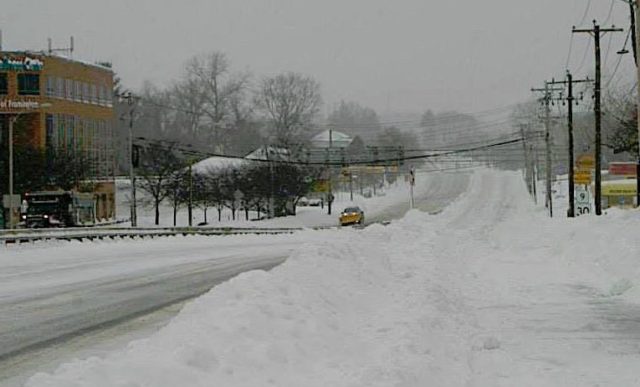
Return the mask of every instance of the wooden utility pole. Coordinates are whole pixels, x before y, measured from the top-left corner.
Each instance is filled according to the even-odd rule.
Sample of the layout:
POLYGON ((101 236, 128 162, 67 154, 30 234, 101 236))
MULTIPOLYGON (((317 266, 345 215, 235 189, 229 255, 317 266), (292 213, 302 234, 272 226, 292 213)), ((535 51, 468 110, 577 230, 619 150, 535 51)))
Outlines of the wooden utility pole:
POLYGON ((333 194, 332 179, 332 165, 331 167, 332 159, 332 151, 333 135, 333 131, 331 128, 329 131, 329 173, 328 189, 329 193, 327 197, 328 209, 328 215, 332 215, 332 203, 334 198, 333 194))
POLYGON ((534 202, 537 206, 537 168, 538 164, 537 159, 537 149, 534 149, 534 147, 532 143, 530 146, 530 154, 532 154, 532 169, 531 167, 532 173, 532 186, 534 202))
POLYGON ((567 69, 567 77, 565 81, 555 81, 551 84, 562 84, 567 86, 568 93, 566 98, 568 109, 567 116, 568 120, 567 124, 568 134, 568 170, 569 176, 568 180, 569 188, 569 204, 567 216, 571 218, 575 216, 575 208, 574 197, 575 193, 574 172, 574 147, 573 124, 573 104, 575 100, 573 93, 573 84, 578 83, 592 82, 593 81, 587 78, 582 80, 574 80, 570 71, 567 69))
POLYGON ((549 83, 545 81, 545 137, 546 159, 546 196, 546 200, 549 212, 549 216, 553 217, 552 189, 551 180, 551 175, 552 171, 551 164, 551 154, 550 121, 550 103, 551 97, 549 89, 549 83))
POLYGON ((545 87, 540 89, 532 88, 531 90, 535 92, 544 92, 543 96, 541 100, 545 108, 545 119, 544 117, 545 128, 546 165, 545 167, 546 175, 546 188, 545 205, 549 211, 549 216, 553 218, 552 188, 551 181, 551 176, 552 172, 551 167, 551 132, 550 134, 551 118, 550 116, 551 112, 550 105, 553 98, 552 92, 556 91, 560 91, 564 89, 549 87, 555 82, 553 81, 549 82, 545 80, 545 87))
POLYGON ((636 59, 637 75, 637 99, 638 97, 637 106, 637 117, 636 117, 638 132, 638 158, 636 170, 636 205, 640 208, 640 66, 637 59, 640 48, 640 39, 637 38, 640 36, 640 0, 636 0, 635 5, 635 16, 632 11, 633 20, 633 28, 632 35, 634 39, 634 58, 636 59))
POLYGON ((192 162, 193 161, 189 160, 188 170, 189 178, 188 182, 189 184, 188 208, 188 223, 189 227, 191 227, 193 218, 192 212, 193 200, 193 179, 192 166, 192 162))
POLYGON ((602 214, 601 183, 601 106, 601 48, 600 46, 601 36, 609 32, 623 32, 623 29, 612 26, 612 28, 601 28, 594 19, 594 29, 577 29, 573 27, 573 33, 589 33, 594 37, 595 57, 595 102, 594 106, 595 120, 595 207, 595 211, 598 216, 602 214))
POLYGON ((531 165, 530 160, 530 156, 528 152, 528 145, 526 139, 527 139, 525 129, 526 124, 520 124, 520 129, 522 140, 523 149, 524 169, 524 178, 526 182, 529 193, 533 195, 533 190, 532 186, 530 166, 531 165))

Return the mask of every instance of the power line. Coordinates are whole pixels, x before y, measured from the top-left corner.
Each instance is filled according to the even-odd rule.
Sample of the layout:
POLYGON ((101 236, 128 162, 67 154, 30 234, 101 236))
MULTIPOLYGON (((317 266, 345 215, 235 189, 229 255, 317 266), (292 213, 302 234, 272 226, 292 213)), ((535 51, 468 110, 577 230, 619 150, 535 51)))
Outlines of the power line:
POLYGON ((611 3, 607 17, 603 23, 602 24, 604 25, 608 23, 612 16, 613 10, 615 3, 616 0, 612 0, 611 3))
MULTIPOLYGON (((172 148, 181 151, 195 153, 202 156, 225 158, 232 160, 242 160, 250 162, 287 164, 291 165, 314 166, 321 166, 366 165, 374 165, 386 163, 396 163, 405 161, 437 158, 456 154, 465 153, 519 143, 523 141, 522 137, 508 140, 479 146, 460 149, 434 154, 426 154, 402 157, 384 158, 378 158, 370 160, 360 160, 340 162, 322 162, 279 160, 248 159, 244 157, 199 151, 196 150, 187 145, 175 146, 172 148)), ((150 139, 143 137, 137 137, 138 140, 144 141, 164 147, 163 143, 177 144, 178 143, 169 141, 150 139)))
POLYGON ((591 0, 588 0, 584 13, 582 19, 578 25, 578 26, 582 26, 582 25, 586 20, 589 11, 591 6, 591 0))

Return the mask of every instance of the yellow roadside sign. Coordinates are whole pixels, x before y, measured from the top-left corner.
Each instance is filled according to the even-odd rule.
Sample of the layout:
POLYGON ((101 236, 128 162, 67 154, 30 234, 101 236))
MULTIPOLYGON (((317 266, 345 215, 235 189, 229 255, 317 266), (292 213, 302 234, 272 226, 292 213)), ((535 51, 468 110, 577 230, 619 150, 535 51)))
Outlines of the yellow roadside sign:
POLYGON ((312 190, 314 192, 328 192, 329 190, 329 181, 327 180, 318 180, 313 183, 312 190))
POLYGON ((586 185, 591 184, 592 179, 591 178, 591 170, 589 169, 579 169, 575 171, 574 176, 574 183, 577 184, 582 184, 586 185))
POLYGON ((576 162, 576 166, 580 169, 591 169, 595 168, 595 156, 592 154, 582 154, 577 157, 576 162))
POLYGON ((366 170, 368 173, 375 174, 384 174, 385 172, 385 167, 383 166, 367 166, 366 170))
POLYGON ((636 193, 636 186, 635 182, 630 183, 632 184, 618 183, 603 184, 602 189, 602 195, 607 196, 634 196, 636 193))

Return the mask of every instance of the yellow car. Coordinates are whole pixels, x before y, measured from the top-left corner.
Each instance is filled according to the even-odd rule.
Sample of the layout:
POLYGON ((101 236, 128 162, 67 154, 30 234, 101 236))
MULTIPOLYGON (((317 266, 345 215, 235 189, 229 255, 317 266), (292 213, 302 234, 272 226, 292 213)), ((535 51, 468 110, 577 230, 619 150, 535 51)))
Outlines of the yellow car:
POLYGON ((347 207, 341 214, 339 220, 341 226, 352 224, 357 224, 361 225, 364 224, 364 212, 358 207, 347 207))

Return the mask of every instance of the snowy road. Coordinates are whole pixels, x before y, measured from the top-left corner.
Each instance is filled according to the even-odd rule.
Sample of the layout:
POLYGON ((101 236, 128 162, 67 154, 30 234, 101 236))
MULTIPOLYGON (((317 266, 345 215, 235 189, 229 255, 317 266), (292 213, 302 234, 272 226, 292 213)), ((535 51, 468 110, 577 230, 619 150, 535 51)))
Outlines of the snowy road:
MULTIPOLYGON (((253 269, 268 269, 282 262, 294 251, 309 242, 317 242, 325 237, 320 233, 308 231, 290 235, 268 236, 184 237, 118 242, 50 242, 41 244, 7 247, 0 256, 0 366, 15 364, 14 359, 24 359, 33 348, 41 351, 49 346, 64 347, 61 343, 95 328, 120 324, 132 318, 201 294, 217 284, 242 272, 253 269)), ((469 174, 432 174, 417 193, 416 204, 426 209, 442 209, 465 190, 469 181, 469 174)), ((377 199, 369 209, 377 221, 401 218, 408 208, 407 197, 390 196, 377 199)), ((304 218, 302 225, 335 224, 334 216, 304 218)), ((28 372, 29 366, 16 372, 0 372, 0 385, 3 377, 28 372)))
POLYGON ((0 359, 20 350, 106 323, 114 323, 205 292, 214 285, 244 271, 252 269, 268 269, 280 263, 305 240, 298 238, 237 238, 178 237, 132 243, 75 243, 71 246, 62 244, 34 246, 25 246, 2 256, 2 272, 0 276, 0 359))

